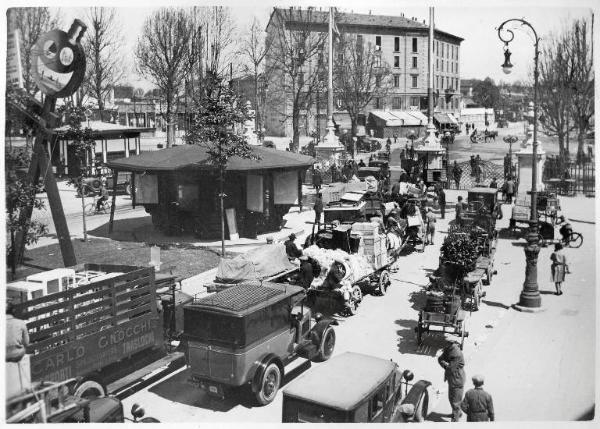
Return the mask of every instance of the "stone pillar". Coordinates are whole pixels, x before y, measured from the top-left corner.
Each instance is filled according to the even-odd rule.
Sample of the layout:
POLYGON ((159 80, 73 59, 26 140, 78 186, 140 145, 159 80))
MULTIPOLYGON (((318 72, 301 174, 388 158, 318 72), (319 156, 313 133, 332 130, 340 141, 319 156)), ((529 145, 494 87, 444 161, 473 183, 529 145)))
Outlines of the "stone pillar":
MULTIPOLYGON (((520 151, 516 153, 518 160, 518 194, 522 196, 527 194, 527 192, 531 191, 532 185, 533 148, 533 140, 532 136, 533 130, 533 125, 529 125, 526 138, 520 151)), ((544 190, 544 185, 542 181, 543 169, 545 158, 545 152, 541 144, 538 141, 537 156, 537 190, 540 191, 544 190)))

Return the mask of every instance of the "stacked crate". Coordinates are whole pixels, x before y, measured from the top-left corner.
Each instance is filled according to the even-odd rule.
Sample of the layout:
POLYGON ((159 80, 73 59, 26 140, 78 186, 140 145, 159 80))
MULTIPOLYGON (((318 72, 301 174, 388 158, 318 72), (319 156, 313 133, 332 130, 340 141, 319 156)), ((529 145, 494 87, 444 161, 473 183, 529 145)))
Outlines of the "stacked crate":
POLYGON ((366 258, 370 263, 374 264, 375 268, 379 268, 382 266, 387 265, 387 249, 386 240, 384 235, 379 235, 379 225, 375 223, 359 223, 361 222, 352 224, 352 232, 362 235, 363 249, 366 258))

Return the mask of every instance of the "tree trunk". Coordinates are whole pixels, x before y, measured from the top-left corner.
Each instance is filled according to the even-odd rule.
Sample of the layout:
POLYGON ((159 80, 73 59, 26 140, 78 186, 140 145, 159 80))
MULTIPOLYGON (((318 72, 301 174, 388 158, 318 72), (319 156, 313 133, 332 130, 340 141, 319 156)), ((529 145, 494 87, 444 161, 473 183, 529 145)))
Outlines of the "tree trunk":
POLYGON ((174 141, 174 128, 172 106, 172 102, 167 98, 166 117, 166 122, 167 138, 166 147, 169 148, 171 147, 174 141))
POLYGON ((300 109, 295 105, 293 109, 292 124, 293 138, 292 142, 292 146, 294 146, 290 149, 294 152, 299 152, 299 124, 300 109))
POLYGON ((81 207, 82 205, 82 221, 84 242, 87 242, 87 233, 86 222, 85 203, 84 190, 82 185, 80 185, 81 207))
POLYGON ((224 197, 224 169, 221 167, 219 170, 219 174, 220 192, 219 196, 220 202, 220 207, 221 229, 221 257, 224 258, 225 256, 225 220, 224 197))
POLYGON ((584 133, 580 131, 578 134, 577 139, 578 144, 577 147, 577 163, 579 164, 583 163, 584 157, 585 159, 584 150, 584 133))

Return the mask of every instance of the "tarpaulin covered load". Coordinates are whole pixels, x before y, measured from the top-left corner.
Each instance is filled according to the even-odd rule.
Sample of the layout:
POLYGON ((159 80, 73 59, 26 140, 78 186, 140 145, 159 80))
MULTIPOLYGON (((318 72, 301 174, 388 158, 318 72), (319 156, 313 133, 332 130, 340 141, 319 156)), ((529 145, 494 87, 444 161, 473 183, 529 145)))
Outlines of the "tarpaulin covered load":
POLYGON ((259 280, 268 278, 287 271, 292 270, 297 267, 289 261, 283 244, 269 244, 251 252, 243 254, 231 259, 222 259, 217 269, 216 281, 222 283, 236 283, 247 280, 259 280))

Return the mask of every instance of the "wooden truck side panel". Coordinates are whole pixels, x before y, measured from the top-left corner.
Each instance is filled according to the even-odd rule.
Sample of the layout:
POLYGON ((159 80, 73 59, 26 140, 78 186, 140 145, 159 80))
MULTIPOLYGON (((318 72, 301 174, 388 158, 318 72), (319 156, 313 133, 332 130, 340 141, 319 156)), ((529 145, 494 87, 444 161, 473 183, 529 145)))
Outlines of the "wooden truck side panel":
POLYGON ((161 346, 163 341, 162 319, 157 310, 153 268, 114 266, 92 266, 105 271, 121 271, 122 275, 74 288, 16 305, 16 313, 27 322, 31 343, 29 347, 32 381, 61 381, 73 377, 84 376, 145 349, 161 346))

